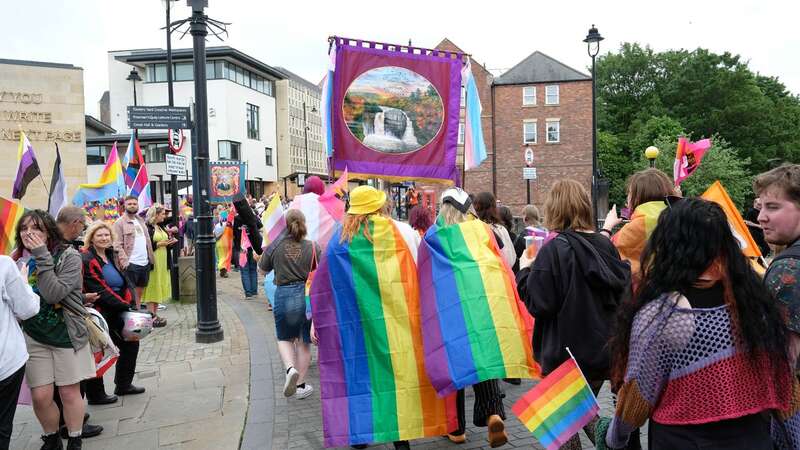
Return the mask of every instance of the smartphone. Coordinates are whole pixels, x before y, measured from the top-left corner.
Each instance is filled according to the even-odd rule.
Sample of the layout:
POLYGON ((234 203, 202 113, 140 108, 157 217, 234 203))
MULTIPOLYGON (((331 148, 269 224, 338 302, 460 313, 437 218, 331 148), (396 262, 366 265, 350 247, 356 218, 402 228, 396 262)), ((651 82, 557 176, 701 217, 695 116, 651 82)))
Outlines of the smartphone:
POLYGON ((631 212, 629 208, 621 208, 619 217, 627 221, 631 220, 630 219, 631 212))

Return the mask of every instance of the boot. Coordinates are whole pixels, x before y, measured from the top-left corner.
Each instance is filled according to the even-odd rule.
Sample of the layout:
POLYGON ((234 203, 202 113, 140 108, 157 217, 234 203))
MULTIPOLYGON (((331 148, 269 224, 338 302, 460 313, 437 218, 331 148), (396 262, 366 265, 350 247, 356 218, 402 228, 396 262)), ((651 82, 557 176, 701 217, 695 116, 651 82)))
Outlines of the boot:
POLYGON ((78 436, 79 437, 71 437, 68 439, 67 450, 81 450, 82 448, 82 437, 78 436))
POLYGON ((58 433, 53 433, 49 435, 42 435, 41 438, 44 443, 40 449, 41 450, 63 450, 63 445, 60 437, 58 433))
POLYGON ((496 448, 505 445, 508 440, 503 421, 499 415, 491 415, 488 420, 488 438, 491 448, 496 448))

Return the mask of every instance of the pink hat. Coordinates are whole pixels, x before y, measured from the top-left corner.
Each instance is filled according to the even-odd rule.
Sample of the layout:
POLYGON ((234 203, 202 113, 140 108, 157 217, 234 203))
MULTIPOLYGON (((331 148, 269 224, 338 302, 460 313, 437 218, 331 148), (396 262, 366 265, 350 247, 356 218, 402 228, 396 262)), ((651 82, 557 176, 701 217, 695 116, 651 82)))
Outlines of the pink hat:
POLYGON ((303 191, 304 194, 312 192, 321 195, 325 192, 325 187, 323 181, 317 176, 311 176, 306 179, 303 191))

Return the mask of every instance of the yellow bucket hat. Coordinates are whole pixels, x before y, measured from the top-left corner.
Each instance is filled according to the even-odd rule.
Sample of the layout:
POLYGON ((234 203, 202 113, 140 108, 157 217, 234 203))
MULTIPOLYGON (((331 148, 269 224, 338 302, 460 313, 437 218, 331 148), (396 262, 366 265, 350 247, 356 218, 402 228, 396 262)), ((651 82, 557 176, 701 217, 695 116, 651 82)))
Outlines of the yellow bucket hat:
POLYGON ((350 206, 347 212, 349 214, 369 214, 377 211, 386 203, 386 195, 385 193, 367 185, 363 185, 353 189, 350 193, 350 206))

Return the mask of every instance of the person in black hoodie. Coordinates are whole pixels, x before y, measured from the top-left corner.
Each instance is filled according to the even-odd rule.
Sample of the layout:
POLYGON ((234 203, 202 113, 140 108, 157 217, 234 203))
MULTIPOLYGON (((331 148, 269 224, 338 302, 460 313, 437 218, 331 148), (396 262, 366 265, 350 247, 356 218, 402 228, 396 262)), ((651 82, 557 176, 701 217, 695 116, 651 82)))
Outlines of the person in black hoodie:
POLYGON ((261 255, 262 251, 262 238, 259 230, 264 226, 255 214, 244 195, 240 193, 233 198, 233 205, 236 211, 236 215, 233 224, 233 255, 239 255, 242 250, 241 245, 241 241, 242 231, 244 230, 251 245, 246 251, 246 264, 240 267, 241 280, 246 299, 258 295, 258 278, 257 263, 254 254, 261 255))
MULTIPOLYGON (((116 364, 115 379, 115 395, 131 395, 145 393, 145 388, 132 385, 139 348, 139 341, 125 341, 122 337, 123 320, 121 314, 130 310, 134 302, 135 290, 131 282, 124 276, 124 272, 116 265, 116 256, 112 247, 112 228, 104 222, 94 222, 86 232, 83 258, 83 291, 98 293, 93 306, 104 318, 108 324, 111 338, 114 344, 119 348, 120 354, 116 364)), ((95 378, 86 383, 88 399, 107 398, 102 378, 95 378)))
MULTIPOLYGON (((609 375, 611 364, 607 343, 610 339, 617 308, 630 288, 630 268, 627 262, 622 261, 615 247, 607 238, 594 232, 590 198, 583 186, 574 180, 561 180, 554 185, 545 204, 545 227, 560 234, 543 246, 533 261, 525 252, 520 259, 520 271, 517 275, 518 292, 535 320, 533 343, 534 358, 541 364, 543 377, 547 375, 569 358, 568 347, 596 395, 609 375)), ((580 439, 576 433, 561 449, 581 449, 580 439)), ((583 428, 589 438, 594 443, 594 422, 583 428)))

